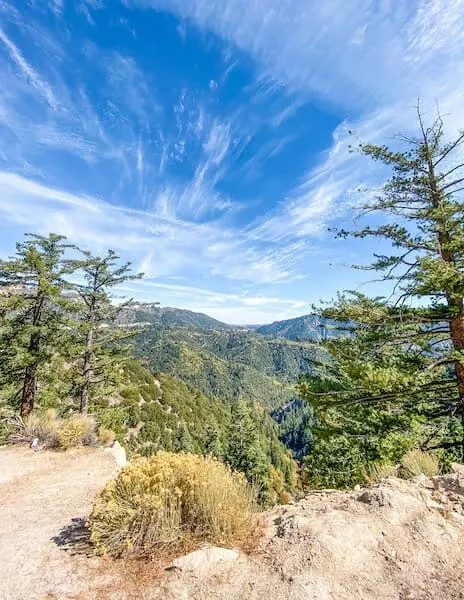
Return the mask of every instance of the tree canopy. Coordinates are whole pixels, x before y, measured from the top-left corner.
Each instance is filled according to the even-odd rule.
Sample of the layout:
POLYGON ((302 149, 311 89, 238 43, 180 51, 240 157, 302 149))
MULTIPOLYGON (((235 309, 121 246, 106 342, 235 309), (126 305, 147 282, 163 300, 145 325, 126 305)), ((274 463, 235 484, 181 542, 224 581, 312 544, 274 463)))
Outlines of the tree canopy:
POLYGON ((368 298, 358 293, 340 295, 334 305, 321 308, 321 315, 338 323, 334 327, 343 330, 344 336, 329 336, 324 343, 327 355, 319 362, 319 376, 304 378, 300 384, 300 392, 316 408, 315 449, 308 466, 322 481, 346 485, 358 480, 365 465, 374 460, 397 460, 408 446, 461 451, 464 445, 464 205, 462 200, 464 187, 463 131, 449 141, 445 137, 444 124, 440 115, 429 127, 418 110, 418 137, 399 136, 396 142, 404 148, 360 144, 358 149, 366 156, 391 168, 391 175, 380 192, 362 206, 360 217, 381 216, 380 224, 369 224, 353 231, 338 230, 339 237, 379 238, 391 246, 391 254, 374 255, 374 263, 360 268, 381 272, 381 280, 391 283, 391 295, 387 298, 368 298))

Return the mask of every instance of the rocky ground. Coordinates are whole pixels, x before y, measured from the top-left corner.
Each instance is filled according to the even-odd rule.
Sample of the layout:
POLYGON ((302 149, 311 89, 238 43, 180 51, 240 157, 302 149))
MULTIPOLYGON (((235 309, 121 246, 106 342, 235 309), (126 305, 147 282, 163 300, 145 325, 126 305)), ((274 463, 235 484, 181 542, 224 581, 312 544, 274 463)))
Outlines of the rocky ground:
POLYGON ((333 600, 450 600, 464 598, 462 575, 464 564, 464 471, 431 479, 421 477, 411 482, 389 479, 370 489, 349 492, 329 491, 312 493, 300 502, 277 508, 262 515, 262 535, 251 554, 206 547, 166 565, 105 560, 89 556, 79 539, 84 533, 81 520, 89 513, 97 489, 117 470, 113 459, 102 450, 82 450, 69 453, 35 453, 24 449, 0 450, 0 491, 2 499, 2 530, 0 534, 0 598, 15 600, 51 599, 172 600, 333 600))

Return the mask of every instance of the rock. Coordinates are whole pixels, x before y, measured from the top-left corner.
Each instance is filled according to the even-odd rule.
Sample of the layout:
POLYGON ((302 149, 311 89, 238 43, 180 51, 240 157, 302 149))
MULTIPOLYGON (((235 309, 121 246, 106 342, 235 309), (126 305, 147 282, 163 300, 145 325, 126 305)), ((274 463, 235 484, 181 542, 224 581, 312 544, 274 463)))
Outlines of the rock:
POLYGON ((391 506, 391 494, 387 490, 380 488, 373 488, 365 491, 360 495, 358 496, 357 500, 365 504, 376 506, 391 506))
POLYGON ((462 464, 452 462, 450 466, 453 473, 458 473, 464 475, 464 465, 462 464))
POLYGON ((197 550, 174 560, 170 568, 180 569, 181 571, 194 572, 199 575, 204 574, 214 569, 217 565, 222 564, 231 563, 237 560, 240 555, 240 551, 236 549, 230 549, 219 547, 208 547, 197 550))
POLYGON ((358 484, 357 483, 354 487, 354 491, 359 491, 361 490, 361 486, 358 484))
POLYGON ((441 492, 445 491, 448 492, 453 492, 463 497, 464 493, 464 472, 459 471, 454 473, 446 475, 437 476, 433 478, 434 487, 441 492))
POLYGON ((413 478, 412 481, 422 487, 429 489, 434 489, 434 485, 430 478, 425 475, 423 473, 413 478))
POLYGON ((113 457, 118 465, 122 467, 126 466, 127 462, 126 452, 124 448, 120 444, 117 440, 112 444, 112 446, 108 448, 104 448, 104 451, 110 453, 113 457))

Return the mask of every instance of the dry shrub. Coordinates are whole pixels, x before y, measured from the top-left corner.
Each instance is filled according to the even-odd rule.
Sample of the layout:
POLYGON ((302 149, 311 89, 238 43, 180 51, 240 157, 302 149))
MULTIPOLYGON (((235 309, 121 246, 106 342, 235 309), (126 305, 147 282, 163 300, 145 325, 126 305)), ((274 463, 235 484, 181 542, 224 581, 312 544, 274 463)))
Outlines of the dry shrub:
POLYGON ((105 428, 106 427, 100 427, 98 430, 98 440, 101 446, 111 446, 115 440, 115 434, 113 430, 105 428))
POLYGON ((99 553, 107 553, 117 556, 132 554, 141 556, 182 549, 204 541, 222 545, 239 545, 247 542, 256 526, 256 494, 247 483, 243 475, 234 472, 216 459, 184 453, 177 454, 161 451, 149 458, 137 458, 120 472, 117 479, 109 482, 99 495, 88 523, 91 533, 91 540, 99 553))
POLYGON ((408 479, 423 474, 429 477, 435 476, 439 474, 439 462, 436 456, 418 449, 413 449, 403 456, 401 463, 401 468, 400 473, 402 477, 408 479))
POLYGON ((397 471, 396 466, 390 463, 380 462, 374 462, 364 469, 364 477, 366 481, 369 485, 373 485, 378 483, 384 479, 390 477, 394 477, 397 475, 397 471))
POLYGON ((9 443, 31 443, 36 437, 40 446, 51 448, 59 446, 59 423, 55 411, 51 409, 43 413, 36 414, 34 413, 24 420, 20 416, 11 417, 10 422, 12 432, 9 438, 9 443))
POLYGON ((95 427, 95 421, 90 417, 83 414, 74 414, 61 422, 58 432, 58 438, 59 446, 66 449, 82 445, 91 445, 96 442, 95 427))

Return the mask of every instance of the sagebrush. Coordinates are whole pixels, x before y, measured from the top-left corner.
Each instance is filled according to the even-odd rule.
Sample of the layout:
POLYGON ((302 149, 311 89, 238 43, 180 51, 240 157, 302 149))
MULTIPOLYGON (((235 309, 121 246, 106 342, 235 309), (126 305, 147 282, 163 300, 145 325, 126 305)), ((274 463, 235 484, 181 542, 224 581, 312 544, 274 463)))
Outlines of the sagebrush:
POLYGON ((109 482, 100 493, 88 522, 92 541, 97 551, 115 556, 128 555, 147 555, 181 548, 204 541, 222 545, 239 545, 249 539, 256 526, 256 495, 242 474, 234 472, 216 459, 185 453, 178 454, 161 451, 149 458, 136 458, 131 464, 124 468, 116 479, 109 482))
POLYGON ((58 418, 54 410, 50 409, 42 413, 33 413, 26 419, 16 416, 9 418, 10 433, 8 441, 12 443, 30 443, 36 440, 38 448, 59 448, 66 449, 83 445, 92 445, 96 443, 95 422, 90 416, 76 414, 64 419, 58 418))
POLYGON ((374 462, 369 465, 365 470, 364 475, 366 481, 369 485, 373 485, 378 483, 384 479, 397 476, 397 470, 396 466, 390 463, 386 462, 374 462))
POLYGON ((410 478, 423 474, 430 477, 437 476, 440 470, 439 461, 437 457, 427 452, 417 449, 413 449, 402 457, 400 473, 403 478, 410 478))

